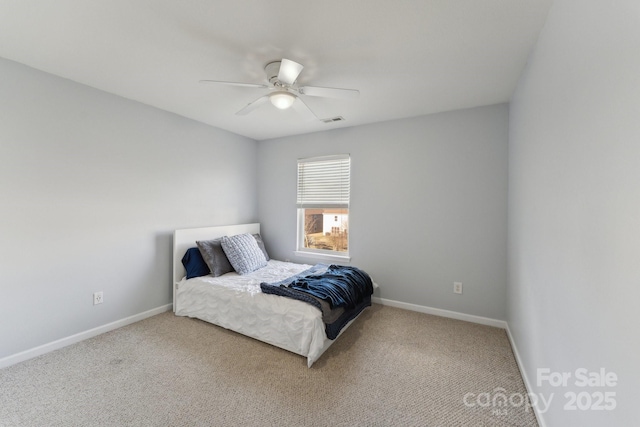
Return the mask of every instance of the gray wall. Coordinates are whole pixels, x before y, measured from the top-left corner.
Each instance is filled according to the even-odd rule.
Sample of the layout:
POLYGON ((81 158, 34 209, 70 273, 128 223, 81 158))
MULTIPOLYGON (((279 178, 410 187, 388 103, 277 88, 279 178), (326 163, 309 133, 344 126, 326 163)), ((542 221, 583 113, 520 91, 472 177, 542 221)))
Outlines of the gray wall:
POLYGON ((171 302, 172 229, 257 221, 256 166, 257 142, 81 85, 0 58, 0 272, 0 358, 167 304, 171 302), (92 306, 92 293, 104 290, 104 305, 92 306))
POLYGON ((544 416, 548 426, 610 426, 637 425, 637 402, 640 373, 638 358, 640 347, 637 316, 640 291, 640 12, 637 0, 612 2, 601 0, 568 1, 556 0, 518 87, 510 108, 509 251, 508 321, 527 375, 535 392, 554 396, 551 408, 544 416), (614 411, 564 410, 566 392, 616 392, 617 406, 614 411), (604 368, 617 374, 619 381, 616 387, 575 387, 575 369, 594 371, 604 368), (566 387, 550 387, 547 381, 538 386, 536 374, 539 367, 572 374, 566 387))
POLYGON ((331 154, 350 153, 352 164, 352 195, 350 211, 350 251, 353 264, 367 270, 381 286, 377 297, 498 319, 505 319, 506 268, 507 160, 508 110, 506 105, 498 105, 265 141, 259 143, 259 215, 268 250, 276 258, 311 263, 315 260, 295 258, 296 230, 296 159, 331 154), (463 281, 464 295, 455 295, 452 291, 454 281, 463 281))

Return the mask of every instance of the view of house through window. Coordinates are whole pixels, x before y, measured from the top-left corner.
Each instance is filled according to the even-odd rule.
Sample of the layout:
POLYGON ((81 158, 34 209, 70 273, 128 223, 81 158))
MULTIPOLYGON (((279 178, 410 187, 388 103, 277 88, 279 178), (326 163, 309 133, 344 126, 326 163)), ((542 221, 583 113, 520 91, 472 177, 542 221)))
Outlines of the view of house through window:
POLYGON ((327 208, 325 209, 319 208, 313 209, 304 209, 304 248, 328 250, 343 252, 348 252, 348 208, 327 208))
POLYGON ((349 202, 350 180, 350 159, 348 155, 325 157, 298 160, 298 186, 297 190, 298 224, 298 250, 310 250, 316 252, 333 253, 337 255, 348 255, 349 239, 349 202))

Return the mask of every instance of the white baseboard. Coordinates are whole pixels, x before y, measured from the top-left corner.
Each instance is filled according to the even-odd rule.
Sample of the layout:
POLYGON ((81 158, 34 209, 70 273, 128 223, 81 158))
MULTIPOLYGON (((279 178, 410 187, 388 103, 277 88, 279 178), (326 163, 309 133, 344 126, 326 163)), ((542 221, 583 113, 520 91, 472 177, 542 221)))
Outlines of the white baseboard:
POLYGON ((172 310, 172 304, 167 304, 132 316, 67 337, 12 355, 0 359, 0 369, 10 366, 41 355, 67 346, 81 341, 119 328, 155 315, 172 310))
MULTIPOLYGON (((525 370, 523 368, 523 364, 518 351, 515 341, 507 323, 506 331, 508 338, 510 342, 521 376, 523 379, 527 393, 532 394, 533 390, 530 382, 525 370)), ((538 410, 538 406, 533 406, 534 413, 538 423, 539 427, 546 427, 546 424, 542 415, 538 410)))
POLYGON ((500 328, 507 329, 507 325, 506 321, 494 319, 473 315, 441 309, 396 301, 377 297, 372 297, 372 302, 380 304, 428 314, 476 323, 500 328))

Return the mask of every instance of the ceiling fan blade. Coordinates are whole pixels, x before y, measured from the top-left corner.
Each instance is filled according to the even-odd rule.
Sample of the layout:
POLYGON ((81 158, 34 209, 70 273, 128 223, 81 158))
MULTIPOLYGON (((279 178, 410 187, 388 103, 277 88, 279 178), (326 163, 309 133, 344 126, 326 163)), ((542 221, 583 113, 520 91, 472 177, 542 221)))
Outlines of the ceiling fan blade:
POLYGON ((359 97, 360 91, 352 89, 332 88, 323 87, 305 86, 298 89, 299 93, 310 96, 324 97, 333 98, 350 99, 359 97))
POLYGON ((296 111, 298 113, 302 116, 304 120, 309 121, 318 121, 319 119, 307 105, 303 102, 301 98, 297 97, 295 101, 292 106, 296 111))
POLYGON ((269 86, 262 84, 254 84, 250 83, 234 82, 223 81, 211 80, 200 80, 199 83, 206 84, 217 84, 231 86, 247 87, 254 88, 266 88, 269 86))
POLYGON ((280 68, 278 74, 278 80, 282 83, 289 85, 293 85, 304 67, 300 64, 290 60, 282 58, 280 68))
POLYGON ((248 104, 243 108, 236 113, 236 115, 245 115, 256 109, 266 102, 269 98, 269 95, 265 95, 248 104))

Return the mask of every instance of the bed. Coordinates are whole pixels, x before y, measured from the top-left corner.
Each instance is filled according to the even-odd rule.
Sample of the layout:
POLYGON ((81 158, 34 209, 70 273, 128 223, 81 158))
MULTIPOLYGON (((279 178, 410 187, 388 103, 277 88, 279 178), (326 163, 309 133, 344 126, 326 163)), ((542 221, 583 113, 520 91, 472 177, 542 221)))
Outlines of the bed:
MULTIPOLYGON (((173 308, 176 315, 196 318, 234 331, 306 357, 308 368, 326 351, 335 340, 327 338, 321 310, 308 303, 280 296, 263 293, 260 288, 261 283, 273 283, 309 269, 311 265, 269 260, 266 266, 250 273, 242 275, 232 272, 216 277, 209 275, 187 279, 182 259, 188 249, 193 248, 197 241, 209 240, 248 233, 254 235, 260 233, 260 223, 175 230, 173 254, 174 304, 173 308)), ((356 316, 345 325, 336 336, 341 335, 357 318, 356 316)))

